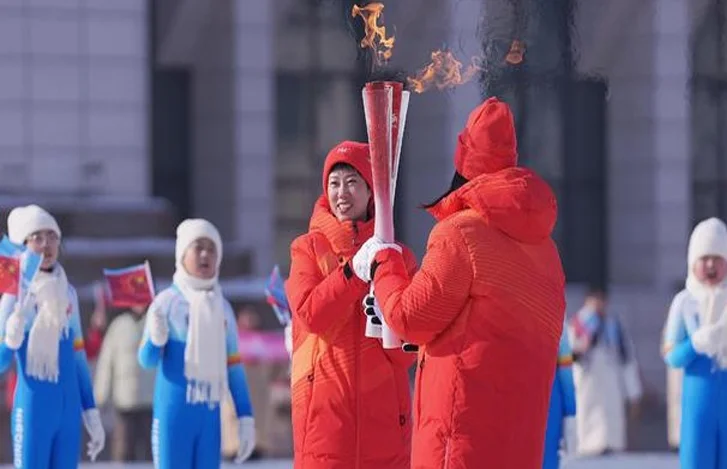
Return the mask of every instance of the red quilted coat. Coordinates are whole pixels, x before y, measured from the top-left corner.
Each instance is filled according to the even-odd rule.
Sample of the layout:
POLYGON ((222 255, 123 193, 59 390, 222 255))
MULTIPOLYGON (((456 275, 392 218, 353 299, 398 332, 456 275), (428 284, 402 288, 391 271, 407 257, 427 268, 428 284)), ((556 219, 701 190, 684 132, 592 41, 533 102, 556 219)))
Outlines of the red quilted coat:
MULTIPOLYGON (((408 371, 416 356, 397 350, 383 350, 381 341, 364 337, 365 320, 361 302, 368 291, 368 285, 353 274, 349 262, 362 243, 373 235, 373 222, 339 222, 330 211, 325 194, 317 202, 311 219, 309 232, 294 241, 291 248, 292 264, 286 290, 293 314, 292 409, 295 469, 404 469, 409 467, 411 444, 411 402, 408 371)), ((324 170, 324 189, 328 172, 338 162, 350 163, 371 185, 367 145, 345 142, 328 154, 324 170), (349 150, 336 151, 343 146, 349 150)), ((404 270, 411 273, 417 267, 412 254, 405 249, 404 270)))
POLYGON ((377 296, 389 326, 404 339, 422 345, 416 379, 412 463, 412 469, 539 469, 542 465, 547 412, 564 318, 564 276, 556 247, 550 237, 556 218, 556 201, 548 185, 532 171, 514 166, 516 160, 511 116, 505 104, 491 99, 475 112, 461 138, 456 164, 459 174, 469 181, 439 201, 431 210, 438 222, 432 230, 420 270, 411 278, 400 253, 389 249, 377 253, 374 282, 377 296))

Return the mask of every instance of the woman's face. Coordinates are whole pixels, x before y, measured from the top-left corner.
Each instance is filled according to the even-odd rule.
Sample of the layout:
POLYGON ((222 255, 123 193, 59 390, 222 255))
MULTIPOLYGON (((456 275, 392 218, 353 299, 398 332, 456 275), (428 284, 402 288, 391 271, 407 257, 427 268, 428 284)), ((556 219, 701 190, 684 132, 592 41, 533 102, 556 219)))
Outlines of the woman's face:
POLYGON ((43 261, 40 268, 49 269, 53 267, 57 261, 59 254, 60 238, 57 233, 51 230, 41 230, 31 234, 26 240, 26 244, 33 252, 43 255, 43 261))
POLYGON ((365 181, 356 170, 351 167, 344 166, 335 169, 329 174, 327 190, 328 194, 328 199, 331 211, 339 221, 357 221, 364 220, 367 216, 368 205, 371 195, 370 191, 365 181))
POLYGON ((716 285, 722 282, 727 274, 727 261, 723 258, 719 256, 703 256, 694 264, 693 272, 699 282, 708 285, 716 285))
POLYGON ((191 243, 185 252, 183 259, 183 266, 189 275, 203 279, 213 279, 217 274, 217 268, 218 252, 215 244, 210 238, 200 238, 191 243))

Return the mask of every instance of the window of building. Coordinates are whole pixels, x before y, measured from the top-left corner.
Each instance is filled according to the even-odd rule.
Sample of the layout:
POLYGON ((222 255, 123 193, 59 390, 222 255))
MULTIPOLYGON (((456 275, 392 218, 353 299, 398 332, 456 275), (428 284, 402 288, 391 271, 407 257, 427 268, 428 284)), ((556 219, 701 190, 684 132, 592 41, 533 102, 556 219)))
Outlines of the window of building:
MULTIPOLYGON (((509 66, 482 79, 485 93, 499 95, 509 102, 515 115, 521 164, 533 168, 550 183, 557 197, 559 209, 554 235, 560 251, 568 283, 606 284, 607 280, 607 258, 608 232, 606 198, 606 85, 603 81, 578 78, 574 71, 571 41, 573 1, 560 2, 558 9, 550 2, 527 0, 510 12, 516 37, 523 39, 527 45, 526 60, 520 68, 509 66)), ((486 53, 502 55, 509 45, 503 38, 489 37, 484 40, 483 47, 486 53)))
POLYGON ((727 48, 724 43, 727 38, 727 0, 711 0, 696 27, 691 46, 692 53, 691 114, 691 141, 692 215, 693 225, 703 219, 714 216, 727 220, 727 131, 727 48))
POLYGON ((158 63, 159 28, 164 26, 174 12, 169 9, 175 5, 159 0, 153 0, 148 7, 148 23, 150 90, 150 145, 149 150, 152 168, 152 192, 154 196, 169 200, 175 208, 175 213, 180 221, 190 215, 192 198, 191 189, 191 172, 193 127, 191 123, 191 79, 192 73, 188 67, 169 67, 158 63))
POLYGON ((295 237, 307 231, 311 212, 315 200, 321 193, 321 171, 326 154, 339 140, 349 139, 365 141, 366 137, 360 90, 362 79, 361 65, 357 60, 355 43, 339 10, 327 2, 307 1, 304 8, 298 0, 279 0, 275 2, 276 32, 276 139, 277 145, 276 166, 276 258, 281 260, 281 268, 287 271, 290 244, 295 237))

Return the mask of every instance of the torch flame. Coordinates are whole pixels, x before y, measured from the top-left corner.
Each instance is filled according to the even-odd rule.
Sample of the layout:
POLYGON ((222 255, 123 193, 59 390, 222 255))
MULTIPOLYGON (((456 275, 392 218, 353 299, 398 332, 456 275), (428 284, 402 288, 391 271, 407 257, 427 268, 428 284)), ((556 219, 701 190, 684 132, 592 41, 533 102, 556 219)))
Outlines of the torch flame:
MULTIPOLYGON (((455 87, 468 82, 479 72, 483 71, 482 66, 478 64, 480 57, 473 57, 467 67, 463 69, 463 64, 456 58, 452 52, 443 50, 436 50, 431 53, 431 61, 414 76, 406 78, 413 92, 422 93, 433 87, 442 90, 455 87)), ((378 2, 372 2, 363 6, 353 5, 351 12, 352 17, 360 16, 364 22, 365 32, 364 36, 360 43, 360 48, 370 48, 374 53, 376 63, 387 62, 392 56, 395 39, 394 35, 386 37, 386 26, 379 24, 385 4, 378 2)), ((518 65, 524 61, 525 45, 521 40, 513 40, 504 61, 509 65, 518 65)))
POLYGON ((474 77, 479 68, 475 63, 474 57, 471 64, 462 70, 463 64, 455 58, 451 51, 436 50, 431 53, 431 62, 422 69, 413 77, 409 77, 408 82, 413 92, 422 93, 431 87, 435 87, 440 90, 457 86, 465 83, 474 77))
POLYGON ((505 61, 510 64, 515 65, 521 64, 524 58, 525 48, 524 44, 521 41, 515 40, 512 43, 508 53, 506 56, 505 61))
POLYGON ((378 24, 381 15, 384 8, 384 4, 379 2, 374 2, 361 7, 354 4, 352 8, 351 17, 361 16, 364 22, 365 30, 365 34, 359 45, 363 48, 369 47, 374 51, 377 62, 384 61, 388 61, 392 56, 395 39, 394 36, 386 37, 386 27, 378 24))
MULTIPOLYGON (((483 71, 482 66, 478 64, 479 58, 474 56, 467 67, 463 69, 463 65, 454 55, 451 51, 438 50, 431 52, 431 61, 414 76, 407 79, 412 91, 420 94, 433 87, 441 90, 461 85, 472 79, 479 71, 483 71)), ((514 40, 504 60, 509 64, 514 65, 520 65, 524 59, 525 47, 523 42, 514 40)))

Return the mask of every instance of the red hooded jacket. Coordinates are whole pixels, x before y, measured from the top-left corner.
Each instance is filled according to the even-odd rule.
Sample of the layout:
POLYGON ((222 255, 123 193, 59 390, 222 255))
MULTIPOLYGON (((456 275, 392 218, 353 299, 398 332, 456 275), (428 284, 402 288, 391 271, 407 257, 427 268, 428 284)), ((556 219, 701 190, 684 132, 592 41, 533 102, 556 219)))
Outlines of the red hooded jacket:
MULTIPOLYGON (((286 289, 293 316, 293 351, 291 377, 295 469, 401 469, 409 467, 411 442, 411 402, 408 372, 416 357, 398 350, 383 350, 380 340, 364 337, 365 319, 362 302, 370 286, 354 275, 349 262, 364 241, 373 235, 373 220, 362 222, 339 222, 331 212, 326 194, 328 172, 338 163, 346 163, 354 167, 371 187, 371 175, 367 144, 344 142, 329 152, 323 171, 324 193, 316 203, 308 232, 295 240, 291 247, 291 270, 286 289)), ((404 249, 404 269, 407 275, 415 270, 416 263, 410 251, 404 249)))
POLYGON ((458 172, 470 181, 446 196, 430 210, 438 222, 432 230, 420 270, 411 278, 401 255, 392 249, 377 253, 374 282, 377 297, 389 326, 404 339, 421 345, 416 381, 412 461, 412 469, 453 468, 541 469, 547 416, 565 310, 564 276, 556 246, 550 236, 556 220, 556 200, 547 183, 530 170, 516 167, 514 128, 510 112, 506 105, 492 98, 474 111, 460 139, 455 162, 458 172))

